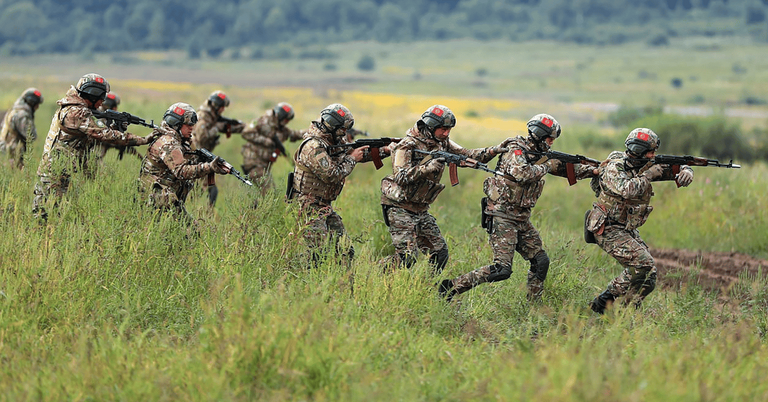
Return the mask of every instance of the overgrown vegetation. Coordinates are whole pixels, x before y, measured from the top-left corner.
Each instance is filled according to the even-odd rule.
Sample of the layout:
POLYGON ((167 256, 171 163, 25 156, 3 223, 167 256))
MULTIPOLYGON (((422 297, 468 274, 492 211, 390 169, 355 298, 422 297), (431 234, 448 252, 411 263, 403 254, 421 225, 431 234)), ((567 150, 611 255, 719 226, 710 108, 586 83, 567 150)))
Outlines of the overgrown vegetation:
MULTIPOLYGON (((759 400, 768 398, 765 300, 766 286, 761 279, 744 277, 732 294, 739 308, 732 308, 691 282, 681 288, 655 291, 641 310, 618 308, 599 318, 586 305, 621 269, 610 257, 581 241, 581 219, 594 198, 585 182, 569 188, 563 179, 550 177, 533 217, 553 262, 542 305, 529 305, 525 300, 526 263, 517 256, 511 280, 478 287, 450 305, 436 297, 434 281, 479 267, 492 259, 485 232, 478 225, 484 173, 460 169, 461 185, 447 188, 432 209, 449 243, 451 259, 444 275, 432 276, 423 258, 414 269, 385 274, 377 261, 391 252, 379 205, 379 180, 390 168, 377 171, 370 165, 356 167, 336 205, 359 254, 349 269, 331 261, 307 271, 294 207, 284 205, 279 191, 261 200, 259 210, 249 209, 255 194, 230 177, 219 177, 220 195, 216 210, 208 211, 204 194, 196 191, 187 207, 203 223, 199 237, 191 236, 176 220, 155 217, 134 200, 138 160, 108 156, 95 180, 75 175, 70 193, 47 225, 37 225, 28 210, 43 141, 36 142, 30 152, 31 163, 25 172, 0 167, 0 267, 0 385, 7 400, 464 400, 471 399, 536 400, 759 400)), ((655 211, 642 231, 651 246, 743 252, 768 259, 768 218, 765 193, 767 165, 755 162, 740 170, 697 169, 694 185, 680 190, 670 183, 656 184, 655 211)), ((446 101, 457 112, 459 121, 451 137, 464 146, 484 146, 520 132, 521 122, 499 119, 511 106, 496 99, 453 99, 335 91, 332 97, 350 107, 361 127, 380 135, 405 132, 425 106, 446 101)), ((277 101, 291 101, 298 111, 292 127, 301 129, 329 99, 293 89, 270 90, 224 87, 234 102, 227 115, 245 119, 277 101)), ((195 104, 210 92, 210 86, 146 83, 128 85, 112 82, 124 101, 122 108, 147 118, 159 116, 168 105, 182 98, 195 104)), ((574 124, 554 148, 599 157, 622 147, 625 131, 602 133, 574 124)), ((41 83, 48 99, 36 116, 42 138, 54 108, 55 90, 69 83, 46 81, 41 83)), ((236 165, 242 140, 234 136, 215 150, 236 165)), ((274 168, 278 189, 282 189, 290 164, 281 158, 274 168)), ((4 94, 20 92, 28 83, 4 84, 4 94)))

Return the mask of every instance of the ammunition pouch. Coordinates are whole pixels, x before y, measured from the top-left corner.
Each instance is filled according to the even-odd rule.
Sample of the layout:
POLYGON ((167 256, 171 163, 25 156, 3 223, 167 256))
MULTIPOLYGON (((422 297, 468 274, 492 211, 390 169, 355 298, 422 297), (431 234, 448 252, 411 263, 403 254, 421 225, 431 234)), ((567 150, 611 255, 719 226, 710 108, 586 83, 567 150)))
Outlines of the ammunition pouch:
POLYGON ((488 205, 488 198, 484 196, 481 200, 481 227, 485 229, 490 235, 492 231, 493 219, 492 215, 487 214, 486 210, 488 205))
POLYGON ((584 239, 587 244, 596 244, 597 242, 595 236, 593 232, 589 230, 589 219, 592 212, 592 210, 587 210, 584 217, 584 239))
POLYGON ((287 179, 286 198, 289 201, 293 199, 295 191, 293 186, 294 176, 294 172, 290 172, 287 179))
POLYGON ((626 209, 626 229, 631 230, 635 229, 641 226, 646 222, 648 217, 652 211, 653 207, 649 205, 641 204, 643 205, 627 206, 626 209))
POLYGON ((388 216, 388 210, 392 207, 389 205, 382 204, 381 206, 382 208, 383 217, 385 225, 388 227, 390 226, 390 222, 388 216))

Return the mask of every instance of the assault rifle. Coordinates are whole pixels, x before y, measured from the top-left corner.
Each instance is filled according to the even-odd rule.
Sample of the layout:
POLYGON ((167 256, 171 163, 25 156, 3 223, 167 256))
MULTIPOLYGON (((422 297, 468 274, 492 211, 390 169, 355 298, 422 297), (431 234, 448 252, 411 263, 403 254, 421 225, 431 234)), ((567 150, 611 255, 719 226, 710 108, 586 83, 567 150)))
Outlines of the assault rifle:
MULTIPOLYGON (((733 163, 731 159, 728 164, 724 164, 714 159, 709 159, 687 155, 682 156, 672 155, 656 155, 651 161, 655 164, 664 164, 671 165, 672 171, 676 176, 680 171, 680 165, 701 166, 707 166, 729 168, 741 168, 741 166, 733 163)), ((676 182, 677 186, 680 187, 680 184, 676 182)))
POLYGON ((451 185, 456 187, 459 183, 457 167, 460 166, 481 170, 505 177, 505 175, 495 170, 490 169, 487 165, 476 160, 463 155, 459 155, 444 151, 426 151, 418 149, 414 149, 415 152, 431 156, 433 158, 444 158, 446 163, 449 165, 449 172, 451 185))
POLYGON ((92 115, 99 119, 105 119, 108 125, 122 132, 126 129, 127 125, 139 125, 151 128, 158 128, 152 119, 148 124, 146 120, 126 112, 119 112, 109 109, 102 111, 95 109, 91 109, 92 115))
POLYGON ((226 123, 225 133, 228 139, 229 137, 230 139, 232 132, 231 134, 231 129, 232 125, 238 125, 243 124, 240 120, 228 118, 223 116, 218 116, 218 117, 217 121, 226 123))
MULTIPOLYGON (((235 169, 232 165, 221 158, 219 158, 219 162, 227 168, 229 169, 229 174, 231 174, 244 183, 249 186, 253 186, 253 183, 247 179, 243 177, 239 171, 235 169)), ((218 157, 207 150, 203 148, 199 148, 193 152, 200 157, 203 162, 211 162, 218 157)), ((213 181, 211 176, 209 176, 208 181, 208 185, 213 185, 213 181)))
POLYGON ((558 160, 566 164, 566 175, 569 185, 574 185, 577 181, 574 168, 574 164, 584 164, 596 167, 600 165, 600 161, 582 155, 574 154, 569 154, 551 150, 546 152, 528 151, 523 151, 527 154, 543 158, 536 162, 538 163, 542 163, 550 159, 558 160))
POLYGON ((282 156, 288 157, 288 155, 286 149, 283 144, 275 133, 271 138, 274 144, 275 148, 273 151, 270 159, 273 162, 277 159, 279 155, 284 155, 282 156))
POLYGON ((384 138, 372 139, 359 139, 353 142, 335 145, 331 145, 328 149, 335 149, 340 148, 340 151, 333 153, 332 157, 344 152, 348 149, 354 149, 365 146, 370 146, 370 154, 373 162, 377 170, 383 166, 380 155, 379 148, 394 143, 399 142, 402 138, 398 138, 382 137, 384 138))

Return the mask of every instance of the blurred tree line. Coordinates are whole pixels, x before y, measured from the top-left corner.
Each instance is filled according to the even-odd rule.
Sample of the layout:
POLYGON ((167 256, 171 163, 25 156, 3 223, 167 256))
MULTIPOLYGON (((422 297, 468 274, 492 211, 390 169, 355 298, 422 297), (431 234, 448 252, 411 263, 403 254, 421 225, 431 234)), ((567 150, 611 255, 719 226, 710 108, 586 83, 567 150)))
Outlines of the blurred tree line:
POLYGON ((655 46, 664 46, 671 37, 693 35, 750 35, 761 41, 768 41, 768 0, 421 0, 221 0, 217 1, 193 0, 0 0, 0 54, 99 52, 145 49, 185 49, 194 57, 203 53, 216 57, 224 50, 252 46, 282 44, 304 46, 362 40, 386 42, 474 38, 480 40, 498 39, 515 41, 545 39, 579 43, 618 44, 628 41, 644 41, 655 46))

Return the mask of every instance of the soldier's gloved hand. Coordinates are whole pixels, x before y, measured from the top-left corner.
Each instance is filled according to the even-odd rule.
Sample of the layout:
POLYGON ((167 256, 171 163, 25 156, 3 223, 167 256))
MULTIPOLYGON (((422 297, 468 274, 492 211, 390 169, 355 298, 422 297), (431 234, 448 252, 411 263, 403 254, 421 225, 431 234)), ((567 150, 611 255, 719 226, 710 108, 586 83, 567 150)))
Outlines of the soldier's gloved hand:
POLYGON ((680 170, 675 179, 678 184, 683 187, 687 187, 692 183, 693 179, 693 171, 689 166, 688 168, 684 168, 680 170))
POLYGON ((129 123, 126 121, 122 122, 116 122, 117 130, 121 132, 124 132, 128 129, 129 123))
POLYGON ((214 160, 210 162, 213 172, 219 174, 228 174, 230 170, 229 169, 224 163, 222 159, 221 158, 217 156, 214 160))
POLYGON ((660 165, 656 164, 650 168, 643 173, 642 172, 642 176, 646 177, 649 181, 652 181, 661 177, 663 173, 664 168, 660 165))
POLYGON ((509 150, 509 148, 499 145, 490 148, 490 153, 494 156, 504 153, 508 152, 509 150))
POLYGON ((424 172, 427 173, 434 173, 438 172, 442 169, 446 161, 445 158, 440 157, 442 158, 435 158, 429 161, 424 167, 424 172))

